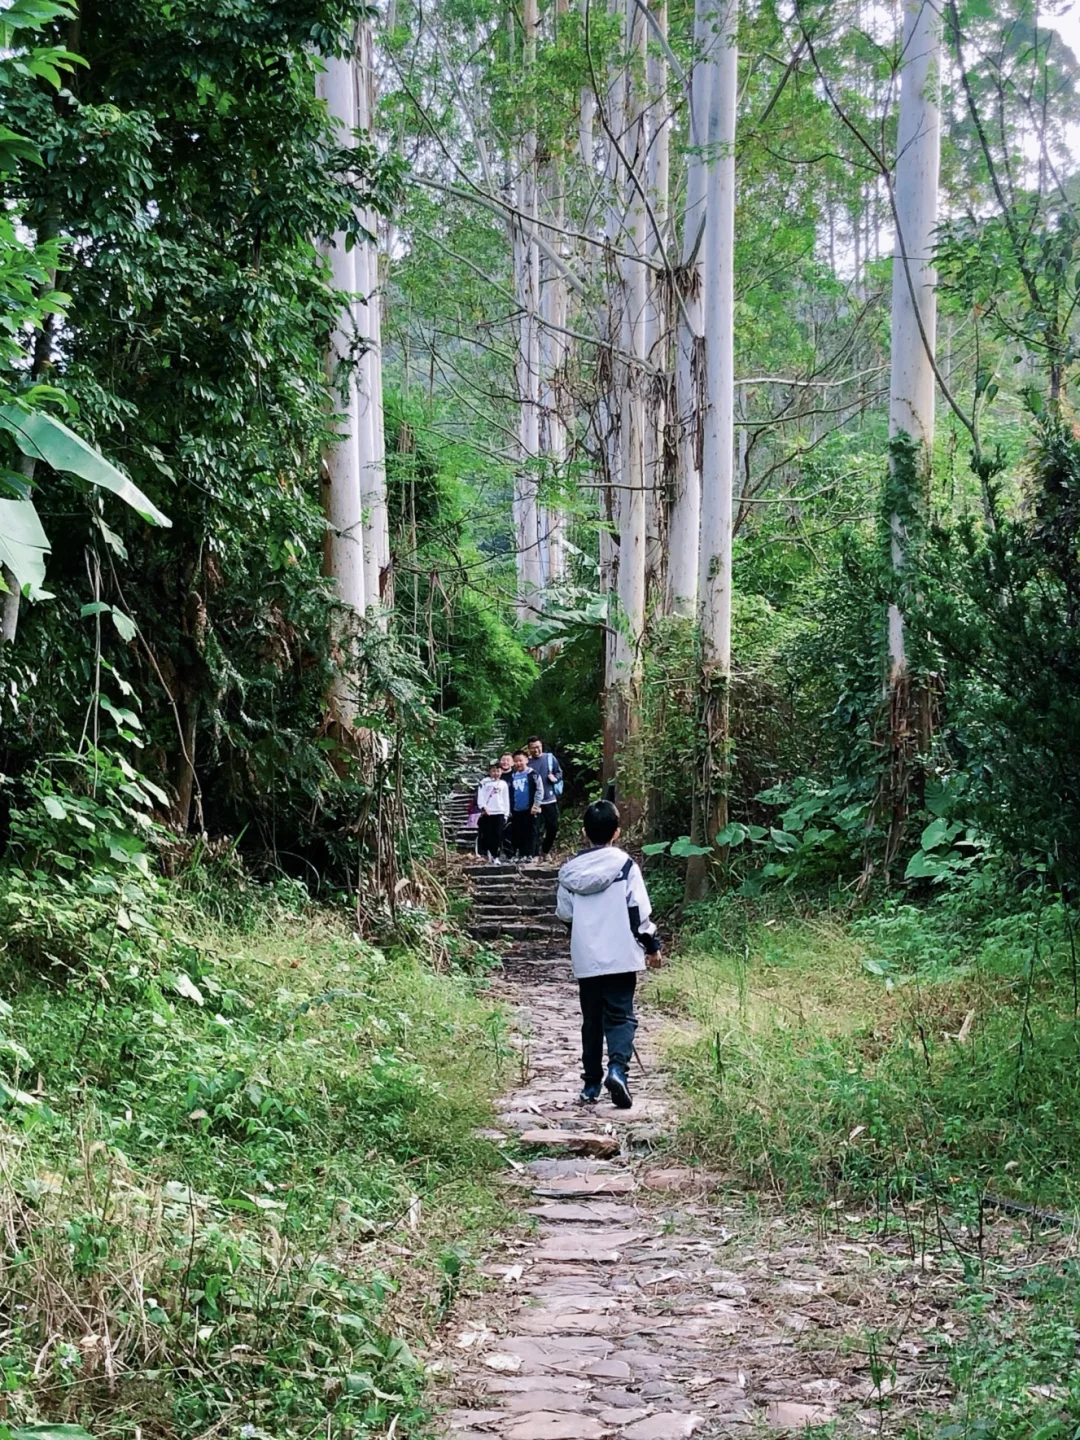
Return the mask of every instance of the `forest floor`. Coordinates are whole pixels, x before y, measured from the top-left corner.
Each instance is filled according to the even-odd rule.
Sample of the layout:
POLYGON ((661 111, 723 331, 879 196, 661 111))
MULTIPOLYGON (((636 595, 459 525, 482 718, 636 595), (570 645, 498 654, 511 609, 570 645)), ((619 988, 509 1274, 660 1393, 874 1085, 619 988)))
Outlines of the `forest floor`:
MULTIPOLYGON (((564 944, 535 943, 510 950, 497 988, 517 1028, 518 1084, 501 1102, 496 1138, 507 1153, 506 1185, 524 1214, 482 1261, 483 1286, 455 1306, 435 1368, 440 1377, 441 1434, 460 1440, 654 1440, 791 1431, 836 1436, 930 1436, 948 1416, 961 1420, 953 1435, 997 1434, 967 1414, 955 1372, 969 1326, 972 1294, 991 1306, 1003 1301, 1009 1284, 1056 1257, 1023 1226, 985 1213, 977 1234, 935 1205, 911 1204, 901 1213, 837 1205, 794 1208, 694 1163, 678 1130, 691 1100, 665 1071, 663 1059, 694 1040, 686 1013, 664 1017, 656 1001, 670 998, 671 981, 644 986, 634 1108, 620 1113, 605 1101, 594 1110, 577 1106, 579 1047, 576 1001, 564 944)), ((1063 1258, 1068 1243, 1060 1234, 1049 1242, 1063 1258)))

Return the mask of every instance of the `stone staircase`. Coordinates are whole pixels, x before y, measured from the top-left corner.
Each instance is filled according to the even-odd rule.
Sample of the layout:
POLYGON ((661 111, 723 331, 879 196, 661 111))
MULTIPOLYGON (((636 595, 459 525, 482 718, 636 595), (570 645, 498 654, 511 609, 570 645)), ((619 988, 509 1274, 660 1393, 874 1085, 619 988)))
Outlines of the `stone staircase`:
MULTIPOLYGON (((555 917, 558 867, 538 862, 521 864, 481 865, 469 869, 471 904, 468 931, 473 938, 486 941, 501 940, 517 944, 521 942, 542 942, 538 950, 563 950, 566 945, 566 929, 555 917)), ((527 963, 532 944, 523 946, 523 954, 514 958, 520 963, 527 963)))
POLYGON ((491 759, 501 751, 500 742, 494 741, 488 747, 466 751, 459 761, 460 781, 443 800, 440 817, 445 843, 463 853, 475 851, 476 830, 467 825, 468 816, 480 782, 486 774, 491 759))

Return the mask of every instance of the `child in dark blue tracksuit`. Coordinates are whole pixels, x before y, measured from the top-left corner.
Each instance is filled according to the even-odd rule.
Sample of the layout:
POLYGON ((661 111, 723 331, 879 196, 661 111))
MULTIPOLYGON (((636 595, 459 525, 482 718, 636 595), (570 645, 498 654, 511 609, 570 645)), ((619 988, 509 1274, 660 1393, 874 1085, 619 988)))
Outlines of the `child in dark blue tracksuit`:
POLYGON ((524 751, 517 751, 513 757, 513 769, 510 776, 510 841, 512 850, 518 859, 529 860, 535 858, 537 838, 537 823, 540 812, 540 783, 534 771, 529 769, 524 751))

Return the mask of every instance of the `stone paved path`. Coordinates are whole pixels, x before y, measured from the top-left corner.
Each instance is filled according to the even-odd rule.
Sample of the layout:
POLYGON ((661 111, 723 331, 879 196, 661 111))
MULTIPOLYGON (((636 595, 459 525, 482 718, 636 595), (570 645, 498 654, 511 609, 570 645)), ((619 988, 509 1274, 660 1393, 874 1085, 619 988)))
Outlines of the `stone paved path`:
POLYGON ((508 1180, 532 1226, 513 1233, 486 1265, 491 1288, 456 1313, 447 1346, 442 1434, 455 1440, 655 1440, 793 1431, 835 1422, 837 1435, 899 1434, 902 1413, 931 1406, 942 1391, 940 1362, 924 1367, 917 1357, 934 1349, 923 1336, 949 1312, 952 1281, 935 1275, 913 1241, 866 1244, 864 1217, 848 1217, 829 1235, 818 1217, 771 1216, 740 1191, 725 1200, 706 1174, 664 1161, 664 1142, 674 1122, 656 1052, 659 1028, 644 992, 632 1111, 579 1107, 578 1014, 565 943, 523 942, 508 954, 502 989, 519 1025, 520 1080, 501 1105, 498 1136, 516 1137, 523 1158, 510 1159, 508 1180), (871 1377, 866 1327, 889 1326, 883 1366, 871 1377))

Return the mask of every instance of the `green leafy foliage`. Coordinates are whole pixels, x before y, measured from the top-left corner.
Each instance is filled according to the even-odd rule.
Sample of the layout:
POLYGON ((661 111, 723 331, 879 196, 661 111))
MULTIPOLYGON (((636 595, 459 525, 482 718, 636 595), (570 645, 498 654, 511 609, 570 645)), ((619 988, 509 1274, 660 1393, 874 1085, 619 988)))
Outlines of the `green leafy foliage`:
POLYGON ((178 1435, 200 1435, 211 1424, 238 1431, 256 1408, 270 1434, 301 1437, 313 1426, 348 1426, 356 1435, 428 1434, 422 1370, 393 1318, 407 1290, 411 1336, 426 1334, 428 1288, 433 1318, 448 1233, 463 1258, 499 1209, 489 1181, 497 1153, 474 1135, 508 1046, 498 1044, 498 1018, 454 975, 437 975, 413 950, 382 951, 359 941, 335 917, 290 909, 266 895, 249 900, 246 933, 208 928, 201 911, 158 889, 142 901, 152 934, 133 919, 129 945, 102 956, 95 947, 96 912, 81 905, 83 956, 70 953, 65 966, 30 964, 27 934, 6 922, 21 906, 16 875, 0 875, 0 904, 5 911, 0 957, 8 997, 0 1014, 0 1120, 8 1156, 3 1213, 20 1238, 0 1263, 13 1318, 3 1365, 8 1428, 45 1436, 41 1415, 93 1415, 95 1433, 122 1426, 130 1414, 178 1435), (86 1341, 90 1299, 108 1326, 116 1379, 98 1387, 106 1354, 86 1341), (47 1363, 34 1365, 48 1340, 47 1363))
POLYGON ((967 811, 983 832, 997 838, 1017 860, 1047 867, 1061 882, 1071 885, 1080 874, 1077 823, 1080 818, 1080 782, 1072 739, 1080 722, 1080 662, 1076 650, 1076 624, 1080 614, 1080 579, 1076 543, 1080 528, 1080 444, 1060 415, 1050 410, 1041 417, 1031 460, 1032 508, 1028 515, 1003 521, 991 532, 966 524, 951 532, 940 528, 927 547, 922 617, 946 657, 950 721, 945 740, 945 753, 969 781, 967 811))
POLYGON ((1000 878, 984 871, 965 885, 943 893, 929 909, 897 901, 851 919, 818 906, 801 918, 774 904, 729 898, 694 909, 681 942, 685 961, 661 980, 671 998, 689 1006, 702 1025, 701 1038, 681 1050, 677 1064, 693 1098, 689 1124, 694 1144, 762 1183, 801 1197, 888 1195, 968 1206, 985 1189, 1041 1208, 1072 1208, 1080 1183, 1074 1149, 1080 1125, 1080 1095, 1075 1084, 1076 917, 1069 908, 1036 895, 1002 908, 1000 878))
POLYGON ((395 552, 398 556, 397 624, 406 641, 422 659, 438 690, 440 710, 455 717, 469 735, 486 740, 509 714, 515 714, 537 676, 536 667, 507 619, 507 599, 513 573, 493 550, 506 531, 502 518, 484 514, 494 495, 507 494, 507 474, 487 461, 467 441, 445 439, 419 407, 392 393, 387 397, 389 505, 395 528, 395 552))

